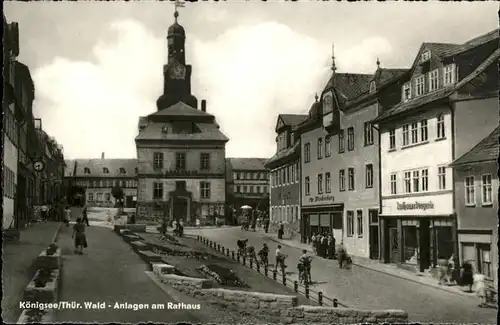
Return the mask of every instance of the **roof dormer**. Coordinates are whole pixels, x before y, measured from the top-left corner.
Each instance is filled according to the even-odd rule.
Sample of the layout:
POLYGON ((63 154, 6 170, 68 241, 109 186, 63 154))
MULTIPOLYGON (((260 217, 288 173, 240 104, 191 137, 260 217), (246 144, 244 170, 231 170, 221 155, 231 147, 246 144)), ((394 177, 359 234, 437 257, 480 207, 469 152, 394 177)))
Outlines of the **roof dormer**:
POLYGON ((429 61, 431 57, 431 53, 430 50, 427 49, 423 51, 420 58, 420 63, 424 63, 429 61))
POLYGON ((84 169, 84 174, 90 174, 91 173, 90 168, 86 167, 84 169))
POLYGON ((105 167, 103 169, 103 173, 105 174, 109 174, 109 169, 105 167))
POLYGON ((126 171, 124 167, 120 167, 119 169, 119 173, 122 174, 126 174, 126 171))
POLYGON ((370 82, 369 89, 369 93, 375 93, 376 91, 376 84, 375 80, 373 80, 370 82))

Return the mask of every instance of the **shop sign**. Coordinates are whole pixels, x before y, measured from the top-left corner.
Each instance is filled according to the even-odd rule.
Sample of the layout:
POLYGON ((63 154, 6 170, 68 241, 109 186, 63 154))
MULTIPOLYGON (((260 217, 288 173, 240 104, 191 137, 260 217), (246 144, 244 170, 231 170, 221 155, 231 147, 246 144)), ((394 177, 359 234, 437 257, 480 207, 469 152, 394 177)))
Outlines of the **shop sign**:
POLYGON ((421 210, 425 211, 430 209, 434 209, 434 204, 432 201, 426 202, 420 202, 416 201, 411 203, 403 202, 396 202, 397 204, 397 210, 405 210, 403 211, 410 210, 421 210))
POLYGON ((309 202, 311 203, 318 202, 334 202, 334 196, 330 195, 324 195, 322 196, 317 196, 309 198, 309 202))

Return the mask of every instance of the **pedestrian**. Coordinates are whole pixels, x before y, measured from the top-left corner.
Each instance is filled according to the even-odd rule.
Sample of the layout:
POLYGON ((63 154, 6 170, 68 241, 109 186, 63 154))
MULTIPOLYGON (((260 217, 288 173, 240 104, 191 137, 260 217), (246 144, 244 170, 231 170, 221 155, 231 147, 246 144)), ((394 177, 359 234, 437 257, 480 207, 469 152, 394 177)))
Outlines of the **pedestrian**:
POLYGON ((347 260, 347 253, 343 244, 343 243, 342 239, 340 243, 337 247, 337 257, 339 265, 339 268, 342 269, 345 264, 345 263, 347 260))
POLYGON ((487 304, 487 299, 486 288, 485 277, 483 274, 477 273, 473 275, 473 281, 475 285, 475 289, 476 295, 480 298, 480 302, 479 307, 485 307, 487 304))
POLYGON ((70 205, 66 206, 65 210, 64 211, 64 221, 66 225, 66 227, 69 227, 71 216, 71 210, 69 206, 70 205))
POLYGON ((461 283, 462 286, 468 286, 468 292, 472 292, 472 286, 474 281, 473 278, 473 269, 472 265, 469 261, 465 261, 462 266, 462 270, 461 283))
POLYGON ((268 233, 270 221, 267 217, 264 221, 264 229, 265 233, 268 233))
POLYGON ((280 224, 278 231, 278 239, 283 239, 284 231, 284 225, 282 224, 280 224))
POLYGON ((85 232, 85 226, 81 217, 77 218, 76 223, 73 228, 73 231, 72 238, 74 238, 75 252, 77 254, 83 255, 83 248, 87 248, 87 242, 85 232))
POLYGON ((333 235, 330 235, 328 243, 328 258, 330 259, 334 259, 335 255, 335 237, 334 239, 333 235))
POLYGON ((48 208, 47 204, 44 203, 41 207, 41 220, 44 221, 47 219, 48 208))
POLYGON ((199 217, 196 217, 196 227, 200 228, 201 226, 201 222, 199 217))
POLYGON ((311 241, 313 249, 313 251, 316 251, 316 233, 313 233, 312 238, 311 236, 311 241))
POLYGON ((455 255, 456 254, 452 254, 448 262, 448 267, 450 274, 450 278, 452 283, 458 284, 459 280, 459 273, 457 268, 458 264, 458 261, 455 255))
POLYGON ((280 245, 279 244, 275 252, 275 271, 277 270, 278 266, 281 268, 283 275, 285 272, 285 264, 286 254, 282 253, 281 250, 282 246, 280 245))
POLYGON ((328 238, 326 233, 325 232, 322 238, 322 256, 323 258, 327 258, 328 246, 328 238))
POLYGON ((444 259, 443 257, 439 257, 438 261, 437 262, 437 270, 438 284, 442 286, 445 282, 449 282, 448 273, 448 260, 444 259))
POLYGON ((87 207, 85 206, 84 206, 82 211, 83 221, 82 219, 83 223, 84 223, 88 226, 90 226, 89 223, 87 211, 87 207))
POLYGON ((315 237, 315 252, 318 257, 320 254, 320 248, 321 238, 321 234, 318 233, 315 237))

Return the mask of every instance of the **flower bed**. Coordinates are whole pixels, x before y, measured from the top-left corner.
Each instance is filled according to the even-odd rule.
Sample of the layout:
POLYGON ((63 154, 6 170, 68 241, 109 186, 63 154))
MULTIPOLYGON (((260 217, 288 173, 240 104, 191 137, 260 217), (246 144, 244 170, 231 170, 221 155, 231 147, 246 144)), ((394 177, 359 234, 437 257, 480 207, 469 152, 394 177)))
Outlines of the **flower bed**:
POLYGON ((51 256, 55 254, 59 247, 58 246, 56 243, 51 243, 53 244, 50 244, 46 250, 46 254, 47 256, 51 256))
POLYGON ((201 272, 201 273, 208 276, 212 278, 220 284, 222 285, 240 287, 247 287, 249 286, 237 277, 233 270, 214 264, 208 265, 203 265, 197 269, 201 272))
POLYGON ((192 251, 182 251, 170 249, 166 247, 162 247, 157 245, 155 245, 152 250, 155 253, 160 255, 175 256, 179 256, 201 260, 210 260, 217 259, 217 257, 211 254, 202 252, 192 251))
POLYGON ((178 239, 171 235, 167 234, 166 234, 164 235, 159 236, 159 239, 165 242, 167 242, 174 245, 179 246, 186 246, 182 244, 178 241, 178 239))
POLYGON ((52 270, 44 268, 38 270, 33 278, 27 286, 24 292, 24 301, 36 302, 45 303, 51 303, 57 301, 58 285, 60 275, 60 271, 56 269, 52 270))
POLYGON ((53 311, 51 310, 44 310, 36 308, 32 308, 34 309, 24 309, 20 316, 18 321, 16 322, 19 324, 32 324, 49 323, 53 322, 53 311))

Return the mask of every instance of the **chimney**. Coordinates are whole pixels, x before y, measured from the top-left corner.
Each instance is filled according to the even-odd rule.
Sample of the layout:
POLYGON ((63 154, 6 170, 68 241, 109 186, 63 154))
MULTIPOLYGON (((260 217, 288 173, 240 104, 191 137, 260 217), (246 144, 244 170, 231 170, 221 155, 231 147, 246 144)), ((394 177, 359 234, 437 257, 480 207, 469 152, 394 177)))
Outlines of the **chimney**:
POLYGON ((202 100, 201 103, 201 111, 206 112, 206 100, 202 100))
POLYGON ((105 159, 105 154, 106 153, 102 152, 101 157, 101 159, 105 159))

